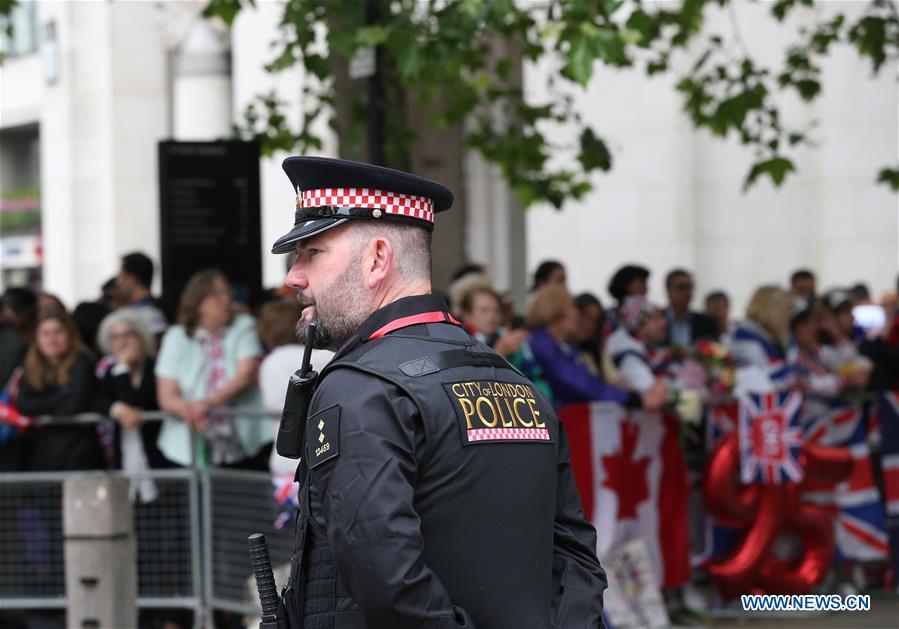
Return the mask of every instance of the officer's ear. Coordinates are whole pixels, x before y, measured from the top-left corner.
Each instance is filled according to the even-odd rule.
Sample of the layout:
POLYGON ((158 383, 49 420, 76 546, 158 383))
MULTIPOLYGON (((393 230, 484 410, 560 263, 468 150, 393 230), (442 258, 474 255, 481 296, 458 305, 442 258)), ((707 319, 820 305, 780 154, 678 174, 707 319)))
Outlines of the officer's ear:
POLYGON ((364 258, 365 262, 365 266, 364 270, 366 281, 369 288, 375 288, 384 283, 393 271, 395 263, 395 250, 390 240, 382 236, 377 236, 370 241, 364 258))

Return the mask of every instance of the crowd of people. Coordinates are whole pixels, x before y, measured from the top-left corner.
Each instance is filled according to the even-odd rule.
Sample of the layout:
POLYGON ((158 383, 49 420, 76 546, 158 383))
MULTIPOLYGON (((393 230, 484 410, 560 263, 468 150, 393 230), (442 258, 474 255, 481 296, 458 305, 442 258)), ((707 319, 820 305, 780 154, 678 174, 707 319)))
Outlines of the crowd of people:
POLYGON ((757 366, 776 389, 791 386, 816 395, 836 395, 853 390, 889 391, 898 381, 899 322, 895 292, 886 295, 876 304, 864 283, 819 293, 813 272, 803 269, 793 273, 786 288, 774 285, 759 286, 753 293, 743 317, 732 318, 728 293, 720 289, 705 295, 703 311, 694 310, 694 277, 687 269, 673 269, 665 275, 666 305, 656 305, 647 298, 649 269, 631 264, 617 270, 607 285, 614 302, 604 305, 594 293, 571 294, 567 289, 565 268, 560 262, 546 261, 536 269, 524 317, 516 316, 510 302, 493 289, 484 268, 471 264, 459 270, 449 291, 452 303, 462 321, 478 337, 538 381, 557 406, 575 402, 613 401, 650 410, 660 410, 672 397, 671 365, 691 352, 701 340, 726 346, 739 367, 757 366))
MULTIPOLYGON (((280 412, 290 374, 299 366, 303 350, 294 337, 299 311, 293 294, 275 289, 252 307, 235 301, 228 278, 217 270, 203 270, 190 277, 175 311, 167 313, 151 295, 154 266, 146 254, 125 254, 117 275, 103 285, 101 299, 79 304, 70 312, 57 297, 18 286, 5 290, 0 315, 0 400, 7 415, 66 417, 92 411, 110 419, 91 424, 40 425, 24 431, 0 421, 0 472, 106 469, 142 470, 190 465, 193 459, 191 429, 204 435, 205 448, 198 454, 209 464, 292 475, 296 462, 279 457, 272 448, 277 422, 263 411, 280 412), (146 411, 163 411, 170 419, 143 421, 146 411)), ((647 298, 650 270, 637 265, 625 265, 613 274, 606 288, 614 301, 605 303, 593 293, 571 294, 566 285, 566 270, 560 262, 546 261, 538 266, 523 314, 491 284, 486 268, 471 264, 458 269, 446 295, 453 312, 469 331, 526 374, 557 408, 574 403, 606 401, 655 412, 670 406, 678 391, 670 369, 702 341, 725 345, 739 366, 755 366, 769 387, 796 387, 819 401, 867 390, 879 391, 899 388, 899 316, 895 293, 875 303, 864 284, 819 292, 813 272, 801 269, 792 274, 786 287, 762 286, 754 291, 744 316, 733 318, 727 293, 719 289, 705 296, 703 311, 693 310, 694 286, 692 272, 678 267, 665 275, 666 305, 656 305, 647 298)), ((145 502, 156 499, 152 482, 134 484, 131 495, 145 502)), ((685 452, 694 469, 701 464, 704 446, 701 439, 685 452)), ((321 370, 331 353, 316 349, 312 363, 321 370)))
MULTIPOLYGON (((67 416, 94 411, 112 419, 99 425, 67 425, 18 433, 5 426, 0 434, 0 469, 30 471, 183 466, 191 461, 189 429, 204 432, 211 464, 287 471, 292 465, 272 454, 273 420, 260 420, 263 409, 279 413, 288 377, 299 363, 302 351, 293 334, 299 314, 294 298, 286 291, 271 291, 253 309, 234 300, 227 276, 216 270, 198 271, 185 286, 172 322, 150 293, 155 266, 142 252, 123 256, 118 274, 103 285, 101 299, 78 304, 70 313, 56 296, 14 286, 3 293, 0 321, 0 386, 6 404, 25 416, 67 416), (142 423, 141 411, 163 411, 178 419, 142 423)), ((886 390, 896 385, 899 342, 895 293, 875 304, 864 284, 819 294, 812 271, 793 272, 787 287, 763 286, 755 290, 743 318, 733 321, 727 293, 719 290, 705 296, 703 312, 693 310, 694 286, 692 274, 684 269, 672 269, 665 277, 667 305, 655 305, 647 298, 649 269, 631 264, 617 270, 607 285, 614 302, 605 304, 594 293, 570 294, 563 264, 548 260, 537 267, 523 316, 492 286, 485 268, 467 264, 454 275, 447 297, 458 318, 478 338, 527 374, 556 405, 594 401, 615 401, 632 408, 662 410, 674 395, 667 369, 702 339, 726 344, 740 365, 755 364, 777 383, 826 397, 863 389, 886 390)), ((317 349, 314 364, 324 367, 330 353, 317 349)))
MULTIPOLYGON (((141 252, 124 255, 118 275, 104 285, 101 300, 79 304, 70 312, 56 296, 13 286, 3 293, 0 320, 0 388, 6 416, 53 417, 50 422, 19 431, 10 423, 0 422, 0 471, 52 471, 106 469, 140 470, 191 465, 194 458, 190 429, 203 433, 206 446, 199 454, 211 465, 263 470, 279 466, 271 447, 277 422, 263 411, 279 414, 288 378, 299 363, 302 350, 293 334, 299 313, 295 300, 273 291, 254 310, 234 300, 228 278, 218 270, 203 270, 193 275, 184 288, 172 321, 150 294, 154 269, 152 261, 141 252), (72 415, 95 412, 110 419, 96 423, 72 423, 72 415), (144 412, 163 411, 172 419, 143 421, 144 412)), ((330 357, 318 355, 322 366, 330 357)))

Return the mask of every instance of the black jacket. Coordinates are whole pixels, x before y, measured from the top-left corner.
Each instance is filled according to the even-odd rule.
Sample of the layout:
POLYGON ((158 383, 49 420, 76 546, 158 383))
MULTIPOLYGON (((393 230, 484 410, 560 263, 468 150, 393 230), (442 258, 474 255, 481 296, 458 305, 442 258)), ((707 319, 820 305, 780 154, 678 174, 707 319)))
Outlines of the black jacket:
MULTIPOLYGON (((0 392, 5 388, 16 368, 21 366, 27 347, 16 330, 6 323, 0 323, 0 392)), ((13 436, 0 443, 0 472, 22 471, 27 463, 27 442, 24 436, 13 436)))
POLYGON ((293 626, 410 629, 458 628, 501 629, 601 627, 602 593, 607 581, 595 554, 596 532, 584 516, 570 467, 568 442, 554 411, 526 378, 461 328, 450 323, 445 301, 432 295, 401 299, 374 313, 323 372, 308 414, 301 500, 299 551, 291 578, 293 591, 306 597, 302 625, 294 618, 293 626), (436 314, 442 321, 407 325, 379 338, 369 338, 387 324, 422 313, 436 314))
POLYGON ((8 324, 0 323, 0 391, 4 388, 8 382, 14 370, 21 365, 27 349, 27 345, 23 342, 18 332, 8 324))
MULTIPOLYGON (((35 471, 57 471, 98 469, 102 467, 102 456, 95 424, 79 425, 42 426, 30 429, 29 444, 28 469, 35 471)), ((94 364, 88 356, 79 353, 71 367, 67 384, 60 386, 47 386, 41 391, 34 390, 24 377, 17 400, 19 411, 27 416, 50 415, 64 416, 92 411, 95 388, 94 364)))
MULTIPOLYGON (((146 358, 142 367, 142 373, 139 385, 135 388, 128 373, 114 374, 111 367, 100 381, 94 407, 97 413, 109 415, 112 405, 118 401, 146 411, 159 411, 157 396, 154 358, 146 358)), ((161 421, 145 421, 141 426, 141 433, 144 449, 150 468, 172 467, 172 463, 165 458, 157 446, 158 436, 161 429, 161 421)), ((120 443, 121 426, 116 422, 116 444, 120 443)), ((117 467, 121 467, 121 455, 118 451, 117 467)))
MULTIPOLYGON (((720 337, 716 320, 709 316, 693 311, 688 311, 688 318, 690 329, 691 344, 695 344, 699 340, 718 341, 720 337)), ((671 345, 672 341, 671 310, 667 308, 665 312, 669 320, 667 344, 671 345)))

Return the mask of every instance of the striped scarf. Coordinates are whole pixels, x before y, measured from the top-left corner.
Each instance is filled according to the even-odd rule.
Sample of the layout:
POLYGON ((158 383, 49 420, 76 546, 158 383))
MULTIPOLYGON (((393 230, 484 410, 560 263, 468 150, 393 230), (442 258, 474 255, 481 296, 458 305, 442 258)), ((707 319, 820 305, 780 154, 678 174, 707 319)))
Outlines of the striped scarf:
MULTIPOLYGON (((240 443, 234 431, 232 417, 226 415, 210 412, 208 418, 209 422, 205 432, 206 440, 210 451, 211 461, 215 465, 236 463, 246 456, 240 443)), ((224 331, 214 334, 201 328, 197 330, 196 336, 204 346, 209 364, 206 392, 207 398, 220 389, 227 381, 224 360, 223 341, 224 331)))

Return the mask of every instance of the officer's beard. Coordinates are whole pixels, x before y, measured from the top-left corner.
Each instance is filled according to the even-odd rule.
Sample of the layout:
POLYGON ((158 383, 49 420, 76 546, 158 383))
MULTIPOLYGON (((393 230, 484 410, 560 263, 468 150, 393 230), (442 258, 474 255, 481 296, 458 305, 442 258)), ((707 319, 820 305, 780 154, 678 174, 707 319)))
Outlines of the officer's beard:
MULTIPOLYGON (((313 321, 317 324, 313 348, 336 351, 352 336, 359 327, 374 312, 369 296, 365 293, 362 272, 362 255, 360 251, 355 254, 346 272, 330 287, 315 299, 313 321)), ((305 345, 308 340, 308 323, 302 318, 298 323, 296 331, 298 342, 305 345)))

